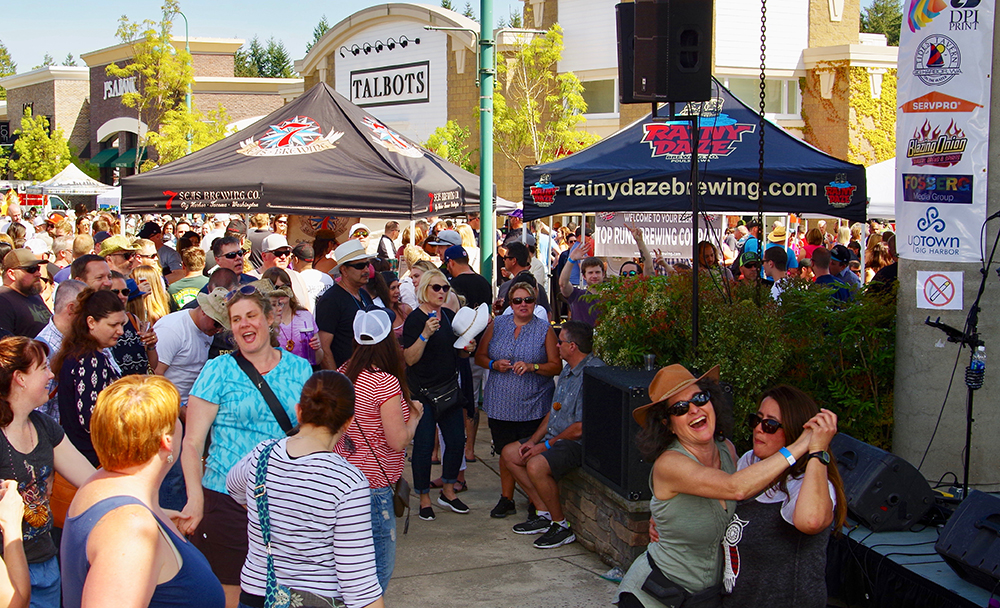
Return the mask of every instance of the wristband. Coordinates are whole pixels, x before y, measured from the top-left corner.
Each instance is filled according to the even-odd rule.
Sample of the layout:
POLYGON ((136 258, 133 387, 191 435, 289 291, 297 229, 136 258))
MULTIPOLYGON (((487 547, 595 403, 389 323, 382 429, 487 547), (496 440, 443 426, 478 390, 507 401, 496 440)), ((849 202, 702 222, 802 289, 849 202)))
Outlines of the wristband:
POLYGON ((547 450, 551 450, 551 446, 550 445, 549 440, 545 440, 544 444, 547 450))
POLYGON ((580 262, 578 260, 574 260, 570 259, 569 261, 570 263, 575 265, 579 265, 580 262))
POLYGON ((425 342, 428 340, 421 334, 420 333, 419 338, 420 340, 424 342, 425 342))
POLYGON ((786 447, 781 447, 779 453, 785 458, 788 463, 790 467, 795 465, 796 461, 795 457, 793 455, 786 447))
POLYGON ((495 360, 491 359, 489 362, 488 367, 488 369, 493 370, 493 367, 495 360))

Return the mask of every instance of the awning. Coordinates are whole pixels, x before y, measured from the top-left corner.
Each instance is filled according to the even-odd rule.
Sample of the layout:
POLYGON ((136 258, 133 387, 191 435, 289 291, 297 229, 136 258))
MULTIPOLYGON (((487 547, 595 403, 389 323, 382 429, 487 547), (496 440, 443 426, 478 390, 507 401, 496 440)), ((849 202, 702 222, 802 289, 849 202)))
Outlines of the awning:
POLYGON ((100 152, 90 159, 91 163, 99 167, 108 167, 112 166, 112 162, 119 157, 119 149, 115 147, 111 147, 100 152))
MULTIPOLYGON (((110 163, 110 166, 122 168, 134 168, 136 161, 137 148, 131 148, 122 153, 119 157, 110 163)), ((139 161, 146 160, 147 157, 145 148, 144 147, 141 160, 139 161)))

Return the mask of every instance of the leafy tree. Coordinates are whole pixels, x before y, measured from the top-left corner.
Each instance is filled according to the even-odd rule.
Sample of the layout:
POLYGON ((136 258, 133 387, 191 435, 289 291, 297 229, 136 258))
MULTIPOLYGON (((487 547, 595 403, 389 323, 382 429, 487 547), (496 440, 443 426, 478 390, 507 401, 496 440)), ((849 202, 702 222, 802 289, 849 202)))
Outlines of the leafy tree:
POLYGON ((455 9, 453 4, 451 0, 441 0, 441 7, 445 9, 454 11, 455 9))
MULTIPOLYGON (((17 70, 17 65, 12 59, 6 46, 0 40, 0 78, 16 74, 17 70)), ((2 87, 0 87, 0 100, 6 99, 6 90, 2 87)))
POLYGON ((576 129, 585 120, 586 104, 582 95, 583 87, 578 78, 571 72, 556 74, 556 68, 564 47, 561 27, 555 23, 544 36, 535 36, 528 44, 518 43, 512 55, 497 60, 498 74, 494 94, 494 142, 499 151, 522 169, 527 165, 548 162, 562 155, 577 151, 598 140, 598 136, 576 129))
POLYGON ((472 159, 472 153, 469 149, 468 142, 470 131, 452 120, 448 120, 446 126, 437 128, 424 145, 430 151, 470 172, 478 173, 478 166, 472 159))
MULTIPOLYGON (((209 111, 207 117, 194 107, 190 113, 183 105, 169 111, 165 114, 157 131, 149 134, 149 140, 158 152, 158 164, 162 165, 182 157, 188 153, 188 135, 191 134, 190 152, 199 150, 227 136, 230 118, 224 107, 220 106, 215 110, 209 111)), ((145 171, 157 164, 147 160, 148 165, 144 166, 145 171)))
POLYGON ((32 117, 31 109, 27 108, 22 118, 21 128, 14 132, 20 136, 15 142, 13 148, 18 158, 10 160, 9 167, 15 179, 41 181, 48 180, 71 163, 72 155, 61 128, 57 128, 50 133, 49 120, 44 116, 32 117))
POLYGON ((51 54, 45 52, 43 59, 43 64, 35 66, 31 69, 37 69, 56 65, 54 59, 51 54))
MULTIPOLYGON (((172 16, 180 9, 177 0, 165 0, 162 9, 162 20, 158 23, 148 20, 141 22, 131 22, 126 15, 120 18, 117 37, 131 48, 132 60, 124 65, 109 64, 106 69, 108 76, 124 79, 135 78, 136 92, 125 92, 121 98, 122 104, 135 110, 137 119, 148 126, 149 131, 155 131, 170 111, 187 111, 184 103, 185 95, 194 80, 190 54, 185 51, 176 49, 171 42, 172 16)), ((140 160, 149 144, 149 132, 139 138, 136 157, 136 171, 141 172, 140 160)))
POLYGON ((863 9, 861 16, 861 31, 867 33, 886 34, 887 41, 890 46, 898 46, 899 42, 902 23, 902 9, 900 0, 873 0, 871 5, 863 9))
POLYGON ((246 51, 241 48, 237 51, 235 59, 235 76, 248 77, 279 78, 290 78, 294 74, 290 57, 283 43, 272 38, 268 40, 265 47, 255 35, 246 51))
POLYGON ((330 28, 330 26, 324 13, 318 24, 314 28, 312 41, 306 44, 306 52, 308 53, 311 49, 325 34, 330 28))
POLYGON ((65 59, 63 60, 62 65, 65 66, 76 67, 78 65, 72 53, 68 53, 65 59))

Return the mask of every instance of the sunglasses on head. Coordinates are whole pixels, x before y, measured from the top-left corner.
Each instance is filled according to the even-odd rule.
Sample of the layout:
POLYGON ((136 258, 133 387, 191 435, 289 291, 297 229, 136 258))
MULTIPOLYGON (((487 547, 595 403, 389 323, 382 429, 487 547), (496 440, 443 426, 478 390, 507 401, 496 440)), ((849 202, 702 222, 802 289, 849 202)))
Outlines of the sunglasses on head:
POLYGON ((511 303, 514 305, 519 305, 523 303, 532 304, 536 302, 536 297, 527 296, 529 297, 516 297, 511 299, 511 303))
POLYGON ((711 396, 706 392, 700 392, 692 396, 689 400, 677 402, 671 405, 667 406, 667 412, 671 415, 677 417, 687 414, 691 405, 696 405, 700 407, 704 406, 710 402, 711 396))
POLYGON ((224 254, 221 256, 230 260, 241 259, 244 255, 244 251, 240 250, 235 251, 224 254))
POLYGON ((277 257, 286 257, 291 255, 292 250, 289 248, 283 248, 272 251, 271 254, 277 257))
POLYGON ((452 286, 445 284, 446 285, 436 284, 432 284, 428 286, 434 291, 437 292, 441 292, 448 293, 452 286))
POLYGON ((365 270, 369 267, 369 262, 363 261, 364 262, 346 263, 344 265, 357 270, 365 270))
POLYGON ((755 429, 760 424, 762 431, 766 434, 773 434, 782 428, 782 424, 777 420, 765 418, 756 413, 752 413, 747 416, 747 424, 751 431, 755 429))
POLYGON ((256 291, 256 287, 252 285, 248 284, 240 287, 231 291, 226 294, 225 298, 227 302, 231 300, 237 293, 245 295, 252 295, 256 291))
POLYGON ((117 289, 111 289, 109 290, 113 293, 119 294, 123 297, 127 297, 130 295, 131 291, 130 289, 126 287, 127 288, 117 289))

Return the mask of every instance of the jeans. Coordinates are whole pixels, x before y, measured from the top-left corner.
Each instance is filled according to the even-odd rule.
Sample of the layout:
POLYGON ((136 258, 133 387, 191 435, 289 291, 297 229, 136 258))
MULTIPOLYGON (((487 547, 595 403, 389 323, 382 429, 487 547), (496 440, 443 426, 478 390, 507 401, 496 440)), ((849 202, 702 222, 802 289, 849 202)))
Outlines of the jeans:
POLYGON ((412 457, 413 489, 418 494, 428 493, 430 488, 431 459, 434 443, 435 425, 440 429, 445 441, 442 458, 442 482, 447 483, 455 483, 464 454, 465 445, 464 408, 456 406, 435 421, 432 407, 428 407, 427 415, 422 416, 415 431, 412 457))
POLYGON ((57 558, 54 556, 45 562, 29 564, 29 571, 31 586, 30 608, 59 608, 61 601, 61 588, 60 569, 57 558))
POLYGON ((371 488, 371 509, 372 531, 378 580, 384 594, 394 569, 396 540, 396 519, 394 509, 394 492, 393 487, 371 488))

